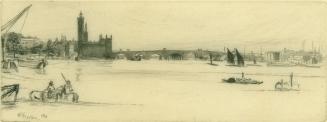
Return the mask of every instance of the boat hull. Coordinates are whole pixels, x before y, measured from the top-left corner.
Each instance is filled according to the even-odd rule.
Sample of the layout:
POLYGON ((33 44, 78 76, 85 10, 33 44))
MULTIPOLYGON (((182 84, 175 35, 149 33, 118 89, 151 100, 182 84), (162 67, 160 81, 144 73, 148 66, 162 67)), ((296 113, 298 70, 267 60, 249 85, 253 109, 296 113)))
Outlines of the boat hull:
POLYGON ((41 61, 35 60, 18 60, 18 66, 22 67, 37 68, 37 67, 40 62, 41 61))
POLYGON ((238 67, 245 67, 241 65, 239 65, 228 64, 224 66, 238 67))
POLYGON ((267 64, 267 66, 278 67, 292 67, 297 65, 291 64, 267 64))
POLYGON ((263 65, 257 64, 246 64, 246 66, 259 66, 259 67, 263 65))
POLYGON ((228 79, 223 79, 223 82, 228 83, 245 84, 262 84, 263 82, 264 81, 259 81, 248 78, 230 78, 228 79))
POLYGON ((318 64, 297 64, 297 66, 307 67, 312 68, 320 68, 322 66, 318 64))

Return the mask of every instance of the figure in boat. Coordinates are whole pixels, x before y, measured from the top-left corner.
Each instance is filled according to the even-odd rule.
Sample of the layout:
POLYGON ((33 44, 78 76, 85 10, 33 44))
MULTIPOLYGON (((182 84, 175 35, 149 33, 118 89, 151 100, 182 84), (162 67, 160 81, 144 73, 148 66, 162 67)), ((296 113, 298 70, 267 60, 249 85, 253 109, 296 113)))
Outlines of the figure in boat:
POLYGON ((54 93, 56 89, 55 89, 53 81, 50 81, 48 87, 43 91, 47 92, 47 97, 50 98, 54 97, 54 93))
POLYGON ((264 81, 260 81, 249 78, 245 78, 243 71, 242 73, 242 77, 241 78, 237 78, 233 77, 227 79, 223 79, 223 82, 227 83, 231 83, 246 84, 262 84, 263 82, 264 81))
POLYGON ((286 82, 282 79, 279 81, 275 83, 275 90, 282 91, 298 90, 299 90, 300 85, 299 84, 294 82, 293 79, 293 73, 290 74, 290 78, 289 82, 286 82))
POLYGON ((70 80, 67 80, 64 85, 60 86, 61 91, 59 96, 60 98, 64 97, 64 99, 67 99, 67 95, 73 93, 74 90, 73 90, 70 80))

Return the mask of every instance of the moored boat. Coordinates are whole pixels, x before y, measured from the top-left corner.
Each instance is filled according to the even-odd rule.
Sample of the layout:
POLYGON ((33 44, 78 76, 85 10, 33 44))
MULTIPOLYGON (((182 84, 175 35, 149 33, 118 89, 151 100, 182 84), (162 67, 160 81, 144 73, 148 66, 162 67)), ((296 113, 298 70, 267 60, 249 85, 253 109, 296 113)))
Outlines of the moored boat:
POLYGON ((44 59, 36 59, 29 58, 25 59, 18 59, 18 66, 23 67, 36 68, 38 69, 46 67, 47 63, 48 64, 46 60, 44 59))
POLYGON ((18 69, 17 64, 14 60, 8 59, 3 61, 2 62, 2 72, 7 73, 9 73, 13 71, 18 72, 18 69))
POLYGON ((19 90, 19 84, 13 84, 11 85, 5 85, 1 87, 1 103, 4 104, 15 104, 16 101, 17 103, 17 97, 19 90))

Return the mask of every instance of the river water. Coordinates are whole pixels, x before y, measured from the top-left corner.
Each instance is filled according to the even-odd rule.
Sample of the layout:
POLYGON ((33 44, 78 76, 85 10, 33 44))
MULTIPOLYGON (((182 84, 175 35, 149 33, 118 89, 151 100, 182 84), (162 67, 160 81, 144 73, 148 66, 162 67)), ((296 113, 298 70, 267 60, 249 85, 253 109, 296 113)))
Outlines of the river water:
POLYGON ((43 71, 26 68, 20 68, 18 73, 2 73, 2 84, 8 84, 19 83, 21 88, 18 96, 20 100, 16 105, 6 105, 2 106, 2 116, 3 120, 32 120, 76 121, 82 119, 86 121, 117 121, 150 122, 154 121, 161 122, 217 122, 224 121, 250 122, 283 121, 287 122, 294 121, 308 122, 321 121, 326 118, 326 72, 325 67, 319 68, 293 67, 268 67, 264 66, 260 67, 231 67, 225 66, 221 63, 217 66, 208 65, 206 61, 159 61, 155 60, 141 61, 135 61, 117 60, 113 61, 97 60, 82 61, 78 62, 61 60, 49 60, 49 66, 43 71), (68 79, 72 81, 73 87, 80 97, 80 103, 76 104, 47 103, 33 102, 28 101, 28 95, 31 90, 42 90, 46 88, 49 80, 53 80, 56 86, 64 84, 61 73, 68 79), (300 84, 300 91, 274 91, 274 84, 281 79, 288 81, 290 72, 294 72, 294 81, 300 84), (234 77, 241 77, 241 72, 245 72, 245 77, 264 81, 264 84, 256 85, 229 84, 220 82, 223 78, 234 77), (22 114, 27 115, 22 118, 22 114))

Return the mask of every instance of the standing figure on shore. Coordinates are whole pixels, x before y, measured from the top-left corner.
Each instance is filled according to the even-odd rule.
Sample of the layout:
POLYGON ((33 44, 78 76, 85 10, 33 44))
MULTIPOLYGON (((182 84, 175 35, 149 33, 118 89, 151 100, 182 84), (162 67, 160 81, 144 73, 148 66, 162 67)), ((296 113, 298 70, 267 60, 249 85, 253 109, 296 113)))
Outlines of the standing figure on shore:
POLYGON ((38 69, 44 69, 48 63, 45 59, 42 59, 37 66, 38 69))

